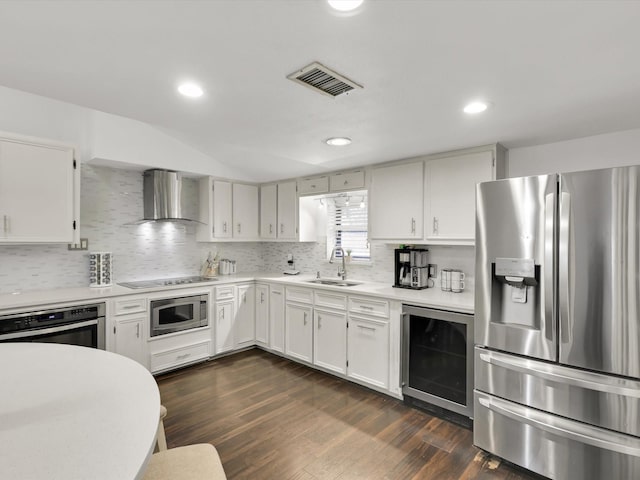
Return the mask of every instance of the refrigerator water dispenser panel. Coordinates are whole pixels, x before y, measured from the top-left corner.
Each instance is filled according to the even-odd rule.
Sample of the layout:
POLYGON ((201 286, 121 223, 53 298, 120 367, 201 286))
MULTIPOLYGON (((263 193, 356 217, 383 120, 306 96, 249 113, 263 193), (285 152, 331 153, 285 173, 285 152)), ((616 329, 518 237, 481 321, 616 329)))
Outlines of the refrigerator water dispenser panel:
POLYGON ((535 286, 538 284, 536 276, 536 267, 533 259, 515 258, 496 258, 495 263, 495 276, 500 280, 514 287, 535 286))

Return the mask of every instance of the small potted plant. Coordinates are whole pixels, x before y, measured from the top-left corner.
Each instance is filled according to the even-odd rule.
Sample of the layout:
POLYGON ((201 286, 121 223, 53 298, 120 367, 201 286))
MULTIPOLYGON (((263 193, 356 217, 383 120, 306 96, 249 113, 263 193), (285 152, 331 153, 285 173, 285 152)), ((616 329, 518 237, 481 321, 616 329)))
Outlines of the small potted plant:
POLYGON ((352 251, 351 249, 347 249, 346 252, 345 262, 348 263, 350 263, 352 258, 351 255, 352 251))

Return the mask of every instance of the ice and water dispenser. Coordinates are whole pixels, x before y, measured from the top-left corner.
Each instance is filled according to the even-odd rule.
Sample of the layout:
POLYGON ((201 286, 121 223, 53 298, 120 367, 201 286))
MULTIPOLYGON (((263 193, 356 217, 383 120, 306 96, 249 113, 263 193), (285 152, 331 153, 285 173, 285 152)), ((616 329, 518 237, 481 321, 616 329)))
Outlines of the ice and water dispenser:
POLYGON ((521 258, 496 258, 492 265, 492 320, 505 321, 509 323, 515 323, 532 328, 539 328, 538 321, 541 306, 540 281, 540 266, 535 264, 533 259, 521 258))

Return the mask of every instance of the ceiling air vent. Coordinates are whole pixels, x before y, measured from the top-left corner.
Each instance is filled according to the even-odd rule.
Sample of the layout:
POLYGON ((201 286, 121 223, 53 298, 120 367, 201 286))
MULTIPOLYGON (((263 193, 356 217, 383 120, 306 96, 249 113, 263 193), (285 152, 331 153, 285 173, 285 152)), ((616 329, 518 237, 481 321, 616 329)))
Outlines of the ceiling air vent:
POLYGON ((335 72, 317 62, 315 62, 290 75, 287 78, 307 86, 326 95, 334 97, 352 90, 356 88, 363 88, 362 86, 335 72))

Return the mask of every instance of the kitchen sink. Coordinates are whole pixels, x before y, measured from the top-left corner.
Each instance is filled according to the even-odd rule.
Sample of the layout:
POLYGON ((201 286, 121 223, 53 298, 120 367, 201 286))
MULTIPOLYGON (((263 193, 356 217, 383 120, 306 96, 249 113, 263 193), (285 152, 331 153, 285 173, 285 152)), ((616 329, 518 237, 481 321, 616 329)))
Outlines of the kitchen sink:
POLYGON ((362 282, 356 282, 344 280, 328 279, 315 279, 313 280, 307 280, 306 282, 310 283, 326 285, 335 286, 348 287, 358 285, 362 282))

